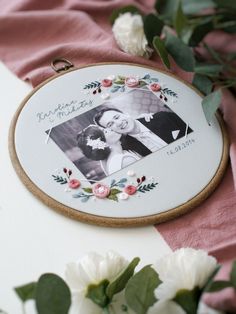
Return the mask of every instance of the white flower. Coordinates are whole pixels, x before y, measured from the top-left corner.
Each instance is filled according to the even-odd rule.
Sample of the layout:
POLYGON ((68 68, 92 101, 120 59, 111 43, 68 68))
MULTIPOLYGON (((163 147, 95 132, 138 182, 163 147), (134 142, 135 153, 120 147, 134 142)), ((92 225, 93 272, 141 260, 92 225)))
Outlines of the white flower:
POLYGON ((91 139, 89 136, 87 139, 87 146, 93 147, 92 148, 92 150, 99 149, 103 150, 107 147, 108 147, 107 143, 103 141, 100 137, 96 139, 91 139))
POLYGON ((149 308, 148 313, 149 314, 185 314, 185 312, 179 305, 172 301, 158 301, 160 302, 156 302, 153 306, 149 308))
POLYGON ((102 280, 106 279, 109 281, 111 281, 127 267, 128 261, 118 254, 114 252, 110 251, 103 256, 93 252, 89 253, 76 263, 71 263, 67 265, 65 276, 68 284, 72 292, 73 299, 72 306, 70 313, 75 313, 98 314, 102 313, 102 309, 86 297, 87 289, 89 285, 94 284, 99 284, 102 280))
POLYGON ((178 291, 182 289, 192 290, 196 287, 203 288, 210 276, 216 268, 217 264, 215 257, 208 256, 206 252, 202 250, 197 250, 189 248, 182 248, 158 260, 154 267, 158 274, 162 282, 155 291, 155 295, 158 300, 164 301, 173 299, 178 291))
MULTIPOLYGON (((178 304, 173 301, 168 301, 162 301, 156 302, 153 306, 149 308, 148 313, 149 314, 186 314, 186 313, 178 304)), ((200 302, 197 312, 197 314, 222 314, 224 313, 210 308, 204 304, 205 303, 200 302)))
POLYGON ((143 25, 142 17, 137 14, 133 15, 128 12, 119 16, 115 21, 112 30, 117 43, 120 48, 124 51, 133 55, 142 56, 149 58, 151 54, 152 50, 149 46, 144 32, 143 25))

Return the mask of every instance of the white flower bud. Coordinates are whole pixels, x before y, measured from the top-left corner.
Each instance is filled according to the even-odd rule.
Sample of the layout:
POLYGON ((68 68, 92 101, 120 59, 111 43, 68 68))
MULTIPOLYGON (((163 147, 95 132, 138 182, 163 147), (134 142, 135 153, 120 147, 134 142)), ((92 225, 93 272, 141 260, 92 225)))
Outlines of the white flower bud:
POLYGON ((115 20, 112 30, 117 43, 120 48, 124 51, 133 55, 142 56, 149 58, 151 54, 152 50, 148 45, 148 42, 145 35, 143 25, 142 17, 137 14, 133 15, 128 12, 121 15, 115 20))

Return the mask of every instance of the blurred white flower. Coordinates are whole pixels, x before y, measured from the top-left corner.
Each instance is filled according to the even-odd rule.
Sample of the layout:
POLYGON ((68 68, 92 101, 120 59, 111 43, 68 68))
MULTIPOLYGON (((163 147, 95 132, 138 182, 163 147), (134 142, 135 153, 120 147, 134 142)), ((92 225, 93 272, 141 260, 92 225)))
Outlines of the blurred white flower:
POLYGON ((102 313, 102 309, 97 305, 90 300, 86 296, 88 286, 92 284, 98 284, 105 279, 111 281, 117 277, 128 265, 128 261, 118 254, 112 251, 109 251, 103 256, 93 252, 89 253, 76 263, 71 263, 67 265, 65 274, 66 280, 71 290, 73 299, 72 306, 70 313, 75 313, 98 314, 102 313))
POLYGON ((145 35, 143 25, 142 17, 137 14, 132 15, 132 14, 128 12, 120 15, 115 21, 112 30, 117 43, 120 48, 124 51, 133 55, 142 56, 148 58, 151 56, 152 50, 148 45, 148 42, 145 35))
MULTIPOLYGON (((169 301, 162 301, 156 302, 153 306, 149 308, 148 313, 149 314, 186 314, 186 312, 177 304, 173 301, 167 300, 169 301)), ((200 302, 199 305, 198 309, 197 314, 224 314, 223 312, 212 309, 205 305, 204 303, 200 302)))
POLYGON ((155 295, 157 299, 162 301, 171 300, 175 297, 178 291, 182 289, 192 290, 196 287, 203 288, 210 276, 216 268, 217 264, 215 257, 208 256, 206 251, 201 250, 197 250, 190 248, 181 248, 157 261, 154 267, 158 274, 162 282, 155 291, 155 295))
POLYGON ((166 301, 162 301, 156 302, 153 306, 149 308, 148 313, 149 314, 185 314, 185 312, 179 305, 172 301, 168 301, 170 300, 166 301))

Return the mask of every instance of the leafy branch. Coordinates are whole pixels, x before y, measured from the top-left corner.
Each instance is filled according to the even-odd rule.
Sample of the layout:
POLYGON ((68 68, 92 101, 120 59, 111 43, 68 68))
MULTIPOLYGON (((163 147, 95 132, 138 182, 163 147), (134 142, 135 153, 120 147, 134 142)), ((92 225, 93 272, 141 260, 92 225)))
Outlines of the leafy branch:
MULTIPOLYGON (((194 73, 192 84, 206 96, 201 103, 207 120, 210 123, 222 100, 222 89, 228 88, 235 94, 236 80, 236 70, 235 66, 236 58, 236 52, 224 53, 217 51, 208 45, 205 41, 205 36, 216 30, 220 30, 226 33, 232 34, 236 34, 236 6, 235 1, 213 0, 204 0, 199 1, 191 0, 157 0, 154 7, 156 12, 145 15, 141 13, 132 6, 132 10, 126 7, 116 10, 112 17, 118 17, 120 13, 129 12, 142 15, 143 19, 144 32, 150 46, 152 46, 160 58, 165 67, 171 69, 171 57, 177 65, 185 71, 194 73)), ((175 97, 177 97, 166 89, 165 93, 175 97)))
POLYGON ((63 185, 63 184, 67 184, 68 182, 69 181, 65 178, 61 176, 57 175, 52 175, 52 176, 56 182, 57 182, 63 185))
POLYGON ((142 193, 145 193, 150 191, 154 189, 158 184, 159 183, 152 183, 148 184, 140 185, 137 190, 138 191, 142 193))

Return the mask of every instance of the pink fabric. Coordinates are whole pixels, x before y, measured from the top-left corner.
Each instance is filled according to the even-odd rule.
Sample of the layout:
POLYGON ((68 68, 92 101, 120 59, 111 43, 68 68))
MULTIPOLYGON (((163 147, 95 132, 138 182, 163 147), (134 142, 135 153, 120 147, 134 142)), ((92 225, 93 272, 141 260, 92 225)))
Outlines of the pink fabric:
MULTIPOLYGON (((113 38, 108 18, 113 9, 132 3, 145 12, 152 11, 154 0, 62 0, 49 0, 45 1, 35 0, 0 0, 0 59, 6 63, 11 70, 24 80, 28 80, 35 86, 54 74, 49 63, 56 57, 62 56, 69 59, 77 66, 84 65, 90 63, 116 61, 133 62, 163 68, 159 59, 155 57, 151 60, 131 56, 119 50, 113 38)), ((218 258, 218 260, 226 265, 222 270, 220 276, 226 276, 229 262, 236 258, 236 194, 235 190, 236 182, 236 105, 234 97, 226 90, 224 97, 222 109, 230 137, 230 163, 226 173, 221 183, 214 193, 200 206, 188 214, 172 221, 156 226, 173 249, 190 246, 204 249, 218 258)), ((236 298, 231 289, 227 289, 219 294, 206 296, 207 302, 214 307, 223 308, 236 312, 236 298)), ((219 32, 207 37, 208 41, 217 48, 229 50, 236 50, 236 38, 219 32)), ((187 81, 191 80, 192 74, 181 71, 178 67, 173 64, 172 71, 187 81)))

